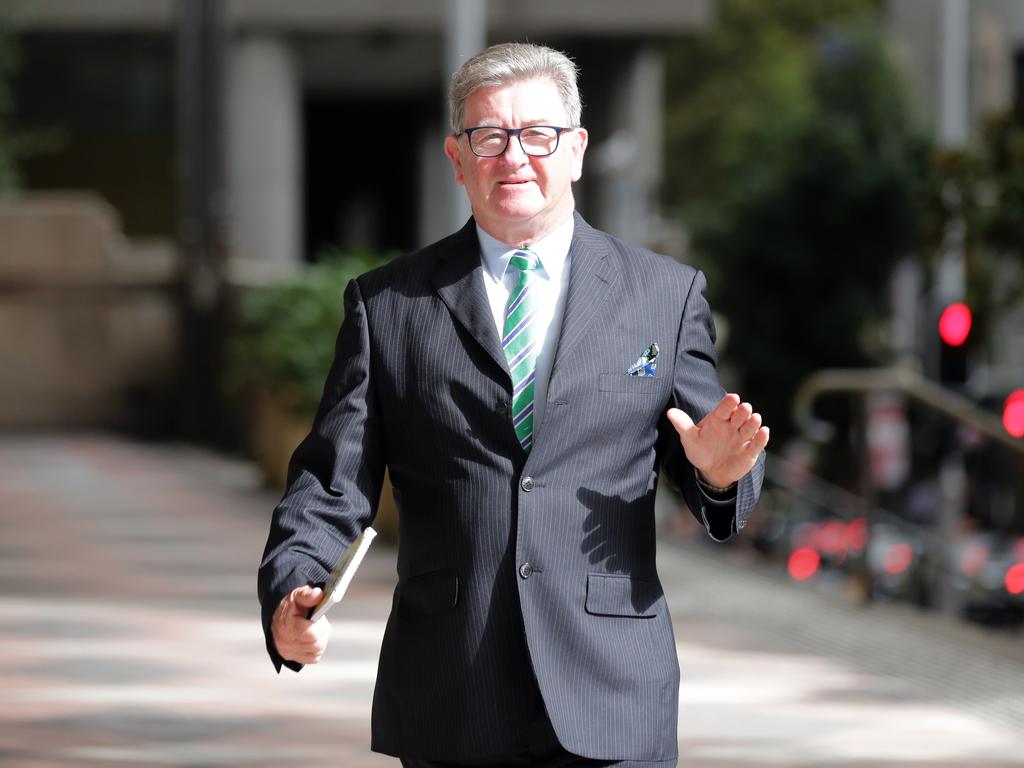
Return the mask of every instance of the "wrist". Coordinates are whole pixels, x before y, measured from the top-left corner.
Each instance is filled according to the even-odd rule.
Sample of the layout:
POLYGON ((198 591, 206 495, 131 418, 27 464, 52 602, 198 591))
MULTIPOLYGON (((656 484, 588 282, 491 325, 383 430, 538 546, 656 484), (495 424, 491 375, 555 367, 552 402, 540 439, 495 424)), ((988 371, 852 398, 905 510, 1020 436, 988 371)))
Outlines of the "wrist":
POLYGON ((695 473, 697 481, 705 490, 717 494, 724 494, 732 491, 736 485, 736 481, 725 483, 722 481, 709 478, 699 469, 695 469, 695 473))

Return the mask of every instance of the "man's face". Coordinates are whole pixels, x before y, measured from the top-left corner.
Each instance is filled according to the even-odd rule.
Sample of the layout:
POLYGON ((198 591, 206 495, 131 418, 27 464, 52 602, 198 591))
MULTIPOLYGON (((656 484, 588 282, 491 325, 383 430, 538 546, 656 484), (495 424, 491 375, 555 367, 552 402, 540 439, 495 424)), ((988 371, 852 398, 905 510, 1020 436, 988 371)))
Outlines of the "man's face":
MULTIPOLYGON (((583 128, 562 133, 556 152, 543 158, 524 154, 517 138, 511 137, 504 155, 488 158, 477 157, 470 148, 467 135, 446 137, 445 150, 454 167, 456 182, 465 186, 477 224, 490 235, 503 242, 511 244, 527 244, 543 237, 569 216, 574 206, 571 183, 581 177, 583 155, 587 145, 587 133, 583 128)), ((532 79, 474 91, 465 101, 463 127, 492 126, 512 128, 534 125, 568 126, 568 118, 555 85, 549 79, 532 79)))

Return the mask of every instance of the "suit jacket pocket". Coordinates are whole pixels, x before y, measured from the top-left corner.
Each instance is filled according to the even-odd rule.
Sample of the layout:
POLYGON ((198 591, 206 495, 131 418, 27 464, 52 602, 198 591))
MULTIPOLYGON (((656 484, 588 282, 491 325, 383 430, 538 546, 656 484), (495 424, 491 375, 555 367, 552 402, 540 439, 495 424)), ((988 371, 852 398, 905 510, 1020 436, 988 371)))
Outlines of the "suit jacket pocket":
POLYGON ((660 587, 657 582, 638 579, 625 575, 599 574, 588 574, 585 610, 592 615, 648 618, 656 616, 662 595, 660 587))
POLYGON ((656 375, 648 377, 632 376, 621 373, 601 373, 599 380, 599 390, 607 392, 618 392, 634 394, 653 394, 661 390, 662 382, 656 375))
POLYGON ((458 576, 455 570, 442 570, 411 576, 404 580, 400 586, 398 612, 403 618, 412 619, 442 612, 454 608, 458 600, 458 576))

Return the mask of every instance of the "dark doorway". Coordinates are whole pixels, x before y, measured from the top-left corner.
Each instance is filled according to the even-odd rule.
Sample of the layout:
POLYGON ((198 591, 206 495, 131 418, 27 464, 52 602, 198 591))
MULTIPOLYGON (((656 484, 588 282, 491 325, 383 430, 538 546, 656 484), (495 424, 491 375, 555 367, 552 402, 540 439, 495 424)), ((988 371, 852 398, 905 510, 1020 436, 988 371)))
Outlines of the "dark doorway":
POLYGON ((435 111, 416 101, 381 101, 334 97, 315 97, 307 100, 305 107, 305 226, 307 259, 317 260, 327 249, 389 251, 408 251, 415 247, 420 166, 419 152, 422 130, 435 111))

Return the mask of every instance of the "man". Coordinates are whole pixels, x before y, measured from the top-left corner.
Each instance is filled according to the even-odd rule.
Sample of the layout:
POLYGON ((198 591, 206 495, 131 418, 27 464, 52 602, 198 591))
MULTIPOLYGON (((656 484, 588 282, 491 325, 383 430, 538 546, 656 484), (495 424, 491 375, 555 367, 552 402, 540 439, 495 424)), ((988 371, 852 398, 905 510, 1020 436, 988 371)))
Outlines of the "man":
POLYGON ((345 294, 346 316, 313 430, 293 456, 287 491, 274 516, 258 584, 269 651, 278 668, 317 662, 326 648, 329 624, 304 619, 337 555, 371 522, 387 465, 400 515, 399 580, 382 648, 373 706, 373 750, 399 756, 405 766, 675 765, 679 673, 671 622, 655 567, 654 499, 660 465, 713 538, 726 539, 744 524, 758 496, 768 431, 750 405, 723 393, 715 374, 714 332, 701 273, 596 231, 575 213, 571 183, 580 178, 588 137, 581 125, 575 65, 561 53, 535 45, 507 44, 491 47, 464 63, 451 84, 452 133, 444 149, 472 204, 473 218, 460 232, 352 281, 345 294))

